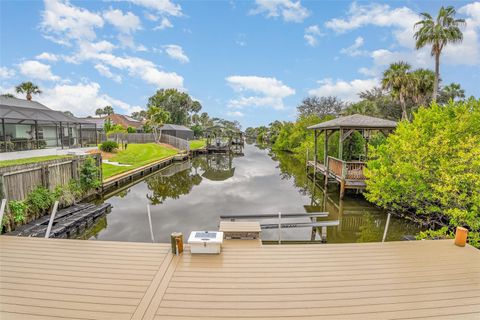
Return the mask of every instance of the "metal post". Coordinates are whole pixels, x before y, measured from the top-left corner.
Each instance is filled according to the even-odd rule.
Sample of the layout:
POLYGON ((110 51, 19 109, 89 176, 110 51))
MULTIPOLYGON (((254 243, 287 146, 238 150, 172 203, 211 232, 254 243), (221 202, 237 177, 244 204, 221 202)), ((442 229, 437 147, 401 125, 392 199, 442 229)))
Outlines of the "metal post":
POLYGON ((5 199, 2 199, 0 207, 0 234, 3 226, 3 216, 4 214, 7 201, 7 199, 3 198, 5 199))
POLYGON ((59 144, 59 139, 58 134, 59 136, 58 126, 56 122, 55 123, 56 142, 56 145, 58 148, 59 144))
POLYGON ((39 149, 38 133, 38 121, 36 120, 34 121, 35 129, 35 135, 36 145, 36 149, 39 149))
POLYGON ((69 150, 71 147, 70 127, 69 123, 67 121, 67 129, 68 145, 69 150))
POLYGON ((59 201, 55 201, 54 205, 49 222, 46 233, 45 234, 45 238, 49 238, 50 233, 53 225, 53 221, 54 221, 57 210, 58 209, 59 201))
POLYGON ((5 124, 5 120, 6 119, 2 118, 2 129, 3 135, 4 147, 4 151, 6 152, 8 151, 7 147, 6 134, 5 124))
POLYGON ((83 147, 82 140, 82 126, 80 122, 79 124, 79 135, 80 143, 80 147, 83 147))
POLYGON ((156 242, 155 241, 153 232, 151 216, 150 206, 151 205, 147 204, 147 210, 149 223, 151 239, 152 243, 156 242))
POLYGON ((388 213, 387 219, 385 227, 383 236, 382 241, 382 242, 386 242, 385 241, 387 234, 388 229, 391 215, 391 213, 388 213))
POLYGON ((278 215, 278 243, 281 244, 281 212, 279 212, 278 215))
POLYGON ((62 122, 60 122, 60 132, 59 136, 60 138, 61 146, 62 150, 64 148, 63 139, 63 129, 62 122))

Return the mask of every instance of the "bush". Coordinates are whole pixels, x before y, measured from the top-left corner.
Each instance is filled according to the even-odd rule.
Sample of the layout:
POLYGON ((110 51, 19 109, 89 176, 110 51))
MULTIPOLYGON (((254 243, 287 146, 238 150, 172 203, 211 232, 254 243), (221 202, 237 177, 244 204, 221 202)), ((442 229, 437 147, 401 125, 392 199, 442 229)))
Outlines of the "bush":
POLYGON ((26 216, 27 206, 25 202, 21 201, 9 201, 9 206, 10 212, 13 218, 14 222, 18 223, 22 223, 27 221, 26 216))
POLYGON ((87 157, 84 162, 80 170, 80 178, 79 180, 81 189, 84 193, 91 189, 99 187, 101 182, 99 178, 100 174, 100 168, 96 164, 95 160, 91 157, 87 157))
POLYGON ((25 202, 28 207, 29 214, 35 217, 43 215, 50 207, 54 203, 55 199, 54 193, 47 189, 41 186, 39 186, 30 192, 26 198, 25 202))
POLYGON ((102 143, 99 148, 103 151, 106 152, 114 152, 119 147, 117 142, 113 141, 106 141, 102 143))
POLYGON ((127 126, 127 133, 135 133, 138 131, 133 127, 129 126, 128 128, 127 126))
POLYGON ((445 225, 452 231, 457 226, 463 226, 469 229, 469 240, 472 245, 478 241, 480 228, 480 100, 471 99, 466 102, 461 102, 440 106, 433 104, 428 108, 421 108, 415 113, 413 122, 401 122, 394 133, 387 138, 385 143, 371 149, 371 158, 364 173, 368 177, 366 199, 384 208, 388 208, 422 221, 432 229, 437 229, 445 225))

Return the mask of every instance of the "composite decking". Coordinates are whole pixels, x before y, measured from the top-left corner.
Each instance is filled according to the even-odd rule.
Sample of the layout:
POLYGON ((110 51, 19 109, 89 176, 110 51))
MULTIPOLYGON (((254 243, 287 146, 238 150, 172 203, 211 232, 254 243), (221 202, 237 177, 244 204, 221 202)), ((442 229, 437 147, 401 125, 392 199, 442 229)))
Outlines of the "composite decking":
POLYGON ((480 251, 472 247, 456 247, 452 240, 318 245, 242 246, 238 240, 232 245, 226 244, 221 255, 190 255, 188 249, 179 257, 169 254, 170 245, 159 244, 28 238, 0 236, 0 319, 177 319, 415 319, 480 319, 480 251))

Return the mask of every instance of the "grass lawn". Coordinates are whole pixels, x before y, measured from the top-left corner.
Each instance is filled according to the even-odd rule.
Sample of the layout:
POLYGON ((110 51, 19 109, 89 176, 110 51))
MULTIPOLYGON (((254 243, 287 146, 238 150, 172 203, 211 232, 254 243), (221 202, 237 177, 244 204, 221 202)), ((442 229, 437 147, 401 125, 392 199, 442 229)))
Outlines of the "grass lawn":
POLYGON ((202 139, 200 140, 193 140, 189 141, 190 145, 190 149, 193 150, 203 148, 206 146, 206 139, 202 139))
POLYGON ((129 164, 132 166, 116 166, 109 164, 102 163, 103 177, 104 179, 142 166, 169 156, 175 155, 178 151, 153 143, 148 143, 146 144, 129 144, 126 150, 120 150, 116 155, 109 159, 109 161, 116 162, 123 164, 129 164))
POLYGON ((45 161, 66 158, 68 158, 72 156, 64 155, 51 155, 49 156, 43 156, 27 158, 20 159, 8 160, 0 161, 0 167, 4 167, 18 165, 27 164, 45 161))

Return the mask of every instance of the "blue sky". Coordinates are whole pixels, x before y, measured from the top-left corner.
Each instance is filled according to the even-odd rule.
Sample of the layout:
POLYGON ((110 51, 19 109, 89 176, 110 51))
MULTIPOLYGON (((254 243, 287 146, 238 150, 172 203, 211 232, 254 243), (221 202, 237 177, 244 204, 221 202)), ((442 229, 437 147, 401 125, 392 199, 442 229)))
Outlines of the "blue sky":
POLYGON ((357 93, 375 86, 383 70, 393 61, 404 60, 416 67, 434 68, 428 49, 414 50, 413 27, 419 12, 426 11, 435 14, 441 5, 455 5, 459 16, 467 20, 463 44, 447 46, 442 57, 441 76, 444 83, 459 82, 469 95, 480 96, 480 2, 464 1, 404 1, 378 2, 266 0, 248 1, 190 1, 148 0, 108 1, 1 1, 0 7, 0 92, 12 92, 15 85, 23 81, 34 81, 45 91, 35 99, 54 109, 71 111, 78 116, 92 115, 96 108, 111 104, 118 113, 128 114, 145 107, 148 98, 159 88, 175 87, 186 91, 203 104, 203 110, 214 116, 240 121, 244 127, 268 124, 274 120, 295 120, 295 106, 307 95, 335 95, 350 102, 358 99, 357 93))

